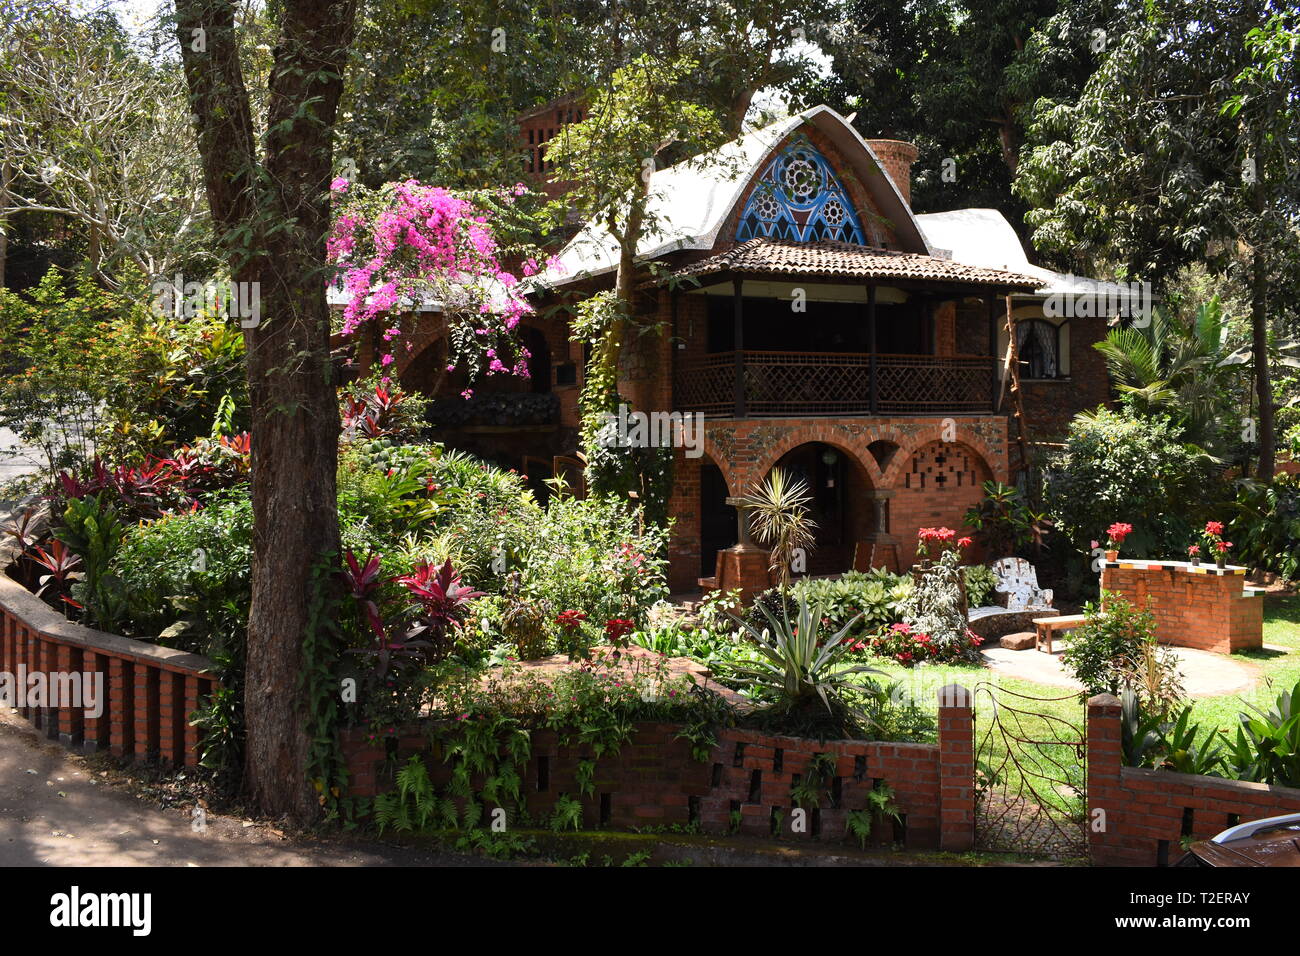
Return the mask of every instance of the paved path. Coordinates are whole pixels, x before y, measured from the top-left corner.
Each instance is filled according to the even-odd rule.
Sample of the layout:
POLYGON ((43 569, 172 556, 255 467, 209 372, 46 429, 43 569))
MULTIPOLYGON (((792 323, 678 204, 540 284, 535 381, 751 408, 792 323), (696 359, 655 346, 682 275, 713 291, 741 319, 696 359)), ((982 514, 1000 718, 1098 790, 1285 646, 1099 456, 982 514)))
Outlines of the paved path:
MULTIPOLYGON (((1258 665, 1243 658, 1187 648, 1174 647, 1186 692, 1190 697, 1216 697, 1248 691, 1260 681, 1261 673, 1258 665)), ((1068 643, 1068 638, 1057 638, 1053 643, 1054 650, 1050 655, 1032 648, 1020 652, 994 646, 982 651, 982 656, 990 668, 997 673, 1043 684, 1079 690, 1082 686, 1067 674, 1060 660, 1061 652, 1068 643)))
POLYGON ((273 828, 261 824, 249 826, 240 818, 209 815, 206 832, 194 832, 188 810, 161 809, 90 767, 87 760, 38 735, 27 723, 7 709, 0 713, 0 867, 39 865, 73 866, 466 866, 489 865, 480 858, 343 838, 319 839, 281 837, 273 828))

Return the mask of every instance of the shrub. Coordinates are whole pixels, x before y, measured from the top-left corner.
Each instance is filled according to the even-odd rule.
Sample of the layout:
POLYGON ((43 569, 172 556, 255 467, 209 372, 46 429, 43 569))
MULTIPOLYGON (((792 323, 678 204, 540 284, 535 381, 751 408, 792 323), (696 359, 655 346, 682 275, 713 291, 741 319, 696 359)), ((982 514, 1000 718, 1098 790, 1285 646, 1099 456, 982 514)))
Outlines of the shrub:
POLYGON ((968 607, 986 607, 990 605, 997 586, 998 580, 992 569, 986 565, 968 565, 963 568, 963 577, 966 590, 968 607))
POLYGON ((847 636, 851 623, 832 631, 825 627, 823 610, 802 595, 796 598, 795 614, 761 611, 767 623, 762 629, 741 619, 742 630, 758 652, 756 660, 731 665, 727 674, 762 703, 769 714, 790 723, 789 730, 816 727, 823 734, 844 735, 866 732, 867 718, 853 698, 860 692, 848 678, 858 674, 879 673, 876 669, 850 663, 854 648, 847 636))
MULTIPOLYGON (((962 589, 963 572, 958 551, 950 549, 944 551, 932 566, 917 573, 911 592, 903 602, 900 610, 903 622, 908 626, 907 632, 893 631, 894 636, 911 638, 915 643, 921 643, 928 656, 922 659, 950 662, 964 659, 977 662, 980 640, 968 627, 967 608, 962 589), (920 642, 918 635, 924 635, 928 640, 920 642)), ((883 647, 893 647, 887 633, 883 647)))
MULTIPOLYGON (((848 636, 857 640, 901 619, 903 603, 911 592, 912 584, 910 577, 892 574, 882 568, 867 572, 849 571, 837 578, 803 578, 794 585, 783 604, 792 614, 800 598, 806 598, 808 602, 820 606, 829 626, 836 629, 849 624, 848 636)), ((780 589, 771 589, 761 593, 743 616, 746 621, 761 628, 766 620, 763 614, 764 609, 774 614, 781 614, 783 606, 780 589)))
POLYGON ((1062 657, 1063 666, 1084 688, 1084 696, 1106 693, 1117 694, 1126 682, 1133 663, 1143 657, 1145 648, 1155 641, 1154 615, 1148 610, 1138 610, 1119 594, 1103 593, 1105 612, 1095 603, 1088 603, 1084 609, 1087 619, 1083 625, 1073 630, 1062 657))
POLYGON ((160 643, 207 655, 242 656, 246 614, 251 597, 250 583, 253 513, 251 501, 244 495, 229 493, 210 497, 201 510, 163 516, 132 529, 112 563, 112 570, 128 594, 129 614, 123 629, 132 636, 160 638, 160 643))
POLYGON ((965 525, 973 529, 976 540, 984 547, 986 556, 995 559, 1007 556, 1037 556, 1045 545, 1044 540, 1054 524, 1048 517, 1035 511, 1026 504, 1017 488, 990 479, 982 484, 984 497, 978 505, 969 509, 963 519, 965 525))
MULTIPOLYGON (((1236 498, 1233 504, 1234 516, 1228 525, 1227 536, 1238 546, 1237 559, 1241 564, 1274 572, 1291 581, 1300 575, 1300 476, 1281 474, 1270 485, 1248 480, 1238 482, 1236 498)), ((1206 557, 1211 559, 1215 556, 1207 552, 1206 557)))
POLYGON ((1204 523, 1206 502, 1213 499, 1213 468, 1203 452, 1183 444, 1176 427, 1164 417, 1139 417, 1131 413, 1103 409, 1076 417, 1070 426, 1066 447, 1049 466, 1045 491, 1048 508, 1060 531, 1081 551, 1088 551, 1090 542, 1102 537, 1104 530, 1120 515, 1135 528, 1125 547, 1137 557, 1183 554, 1193 529, 1204 523))

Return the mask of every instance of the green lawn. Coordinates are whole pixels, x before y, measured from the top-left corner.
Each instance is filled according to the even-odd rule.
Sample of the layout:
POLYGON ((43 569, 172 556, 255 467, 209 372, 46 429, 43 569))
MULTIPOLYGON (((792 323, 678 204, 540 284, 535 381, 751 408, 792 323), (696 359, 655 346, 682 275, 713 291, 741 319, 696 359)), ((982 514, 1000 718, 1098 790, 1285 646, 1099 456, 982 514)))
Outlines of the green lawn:
MULTIPOLYGON (((1249 693, 1197 699, 1193 702, 1193 718, 1207 726, 1235 730, 1238 714, 1248 702, 1258 705, 1270 705, 1281 690, 1293 687, 1300 678, 1300 597, 1265 597, 1264 643, 1273 647, 1286 648, 1287 652, 1268 649, 1238 653, 1240 657, 1258 663, 1265 679, 1249 693)), ((946 683, 958 683, 972 689, 995 682, 1004 704, 1082 725, 1084 714, 1083 704, 1063 688, 1005 676, 976 665, 943 665, 909 669, 893 662, 877 661, 872 664, 884 672, 884 679, 899 681, 911 695, 929 709, 937 708, 935 691, 946 683), (1014 695, 1036 698, 1017 703, 1014 695)), ((988 712, 990 704, 990 693, 976 692, 977 714, 988 712)))

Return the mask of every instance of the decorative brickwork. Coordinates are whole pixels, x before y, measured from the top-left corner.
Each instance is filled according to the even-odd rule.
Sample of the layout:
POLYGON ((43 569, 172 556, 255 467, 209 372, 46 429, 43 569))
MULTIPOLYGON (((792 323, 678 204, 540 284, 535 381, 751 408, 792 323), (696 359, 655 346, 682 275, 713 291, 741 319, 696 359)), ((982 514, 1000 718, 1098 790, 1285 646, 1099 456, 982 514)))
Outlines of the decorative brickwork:
MULTIPOLYGON (((868 792, 887 783, 903 820, 897 828, 877 821, 872 841, 882 846, 900 841, 910 848, 963 849, 972 846, 974 823, 972 721, 968 692, 958 686, 941 708, 939 745, 857 741, 819 741, 734 729, 722 730, 706 762, 694 760, 678 725, 642 723, 619 752, 595 760, 594 794, 581 795, 577 780, 578 761, 593 759, 586 747, 561 745, 554 731, 533 731, 531 754, 523 774, 528 812, 535 821, 550 814, 560 793, 583 800, 585 826, 623 828, 695 823, 707 833, 738 832, 794 840, 846 841, 847 812, 866 808, 868 792), (806 775, 816 754, 834 755, 834 770, 824 778, 825 789, 818 808, 807 808, 804 830, 795 829, 791 788, 806 775)), ((393 769, 414 754, 429 754, 426 764, 435 786, 444 786, 450 779, 450 765, 431 754, 428 739, 414 726, 399 734, 392 760, 360 730, 342 732, 340 740, 349 771, 350 795, 368 797, 391 790, 393 769)))
POLYGON ((1102 574, 1101 586, 1104 591, 1120 593, 1137 608, 1149 608, 1155 616, 1157 638, 1164 643, 1222 653, 1262 647, 1263 591, 1245 588, 1245 567, 1231 567, 1221 571, 1211 564, 1196 568, 1185 562, 1121 561, 1117 563, 1107 562, 1102 574))
POLYGON ((107 750, 116 756, 190 766, 198 764, 198 730, 189 726, 188 717, 217 687, 211 661, 201 656, 98 631, 70 622, 5 574, 10 557, 7 551, 0 553, 0 669, 12 674, 40 672, 102 676, 102 712, 95 714, 81 706, 24 707, 19 712, 49 738, 86 751, 107 750))

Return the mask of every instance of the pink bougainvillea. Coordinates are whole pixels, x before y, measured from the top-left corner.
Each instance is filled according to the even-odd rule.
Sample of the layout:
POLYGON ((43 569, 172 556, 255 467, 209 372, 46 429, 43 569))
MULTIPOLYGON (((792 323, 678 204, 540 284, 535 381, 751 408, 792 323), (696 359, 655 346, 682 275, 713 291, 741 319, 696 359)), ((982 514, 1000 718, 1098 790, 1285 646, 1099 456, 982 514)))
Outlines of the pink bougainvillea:
MULTIPOLYGON (((533 311, 520 290, 520 279, 501 264, 501 252, 487 212, 471 200, 414 180, 387 184, 376 191, 340 178, 330 185, 337 206, 334 224, 327 239, 327 260, 337 267, 347 299, 343 314, 343 334, 352 335, 363 325, 379 323, 387 350, 379 359, 385 367, 394 363, 394 343, 402 334, 398 313, 421 301, 439 302, 447 323, 451 368, 462 365, 471 383, 483 374, 512 374, 527 378, 529 353, 513 334, 523 317, 533 311)), ((508 205, 519 195, 521 187, 502 191, 494 201, 508 205)), ((525 277, 539 270, 535 260, 526 261, 523 270, 525 277)))

